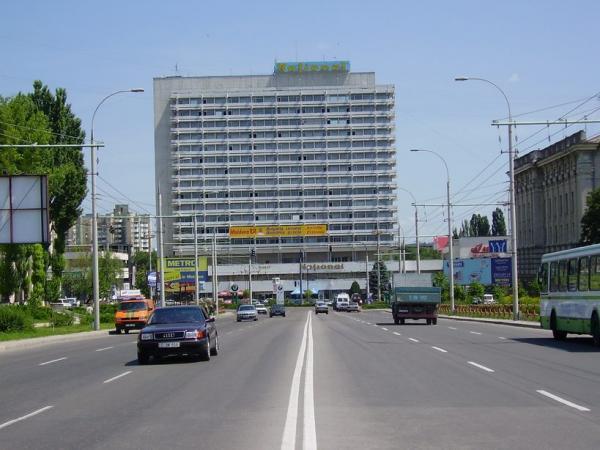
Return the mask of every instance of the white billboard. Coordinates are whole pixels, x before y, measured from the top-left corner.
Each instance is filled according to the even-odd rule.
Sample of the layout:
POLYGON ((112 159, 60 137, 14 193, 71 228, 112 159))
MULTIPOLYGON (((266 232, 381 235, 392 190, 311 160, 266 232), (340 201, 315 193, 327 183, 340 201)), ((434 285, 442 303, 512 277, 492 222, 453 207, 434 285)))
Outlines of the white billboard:
POLYGON ((0 243, 4 244, 35 243, 49 243, 47 180, 47 176, 19 175, 17 176, 0 176, 0 243))

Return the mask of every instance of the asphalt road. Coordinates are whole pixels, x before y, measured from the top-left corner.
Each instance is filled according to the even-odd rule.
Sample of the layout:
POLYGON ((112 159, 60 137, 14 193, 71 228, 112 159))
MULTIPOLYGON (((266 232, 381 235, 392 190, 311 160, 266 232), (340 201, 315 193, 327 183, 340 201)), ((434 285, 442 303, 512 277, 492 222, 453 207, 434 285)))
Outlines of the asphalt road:
POLYGON ((441 319, 435 327, 415 323, 395 326, 388 312, 334 313, 316 316, 308 309, 288 308, 288 317, 238 323, 231 316, 218 319, 221 353, 206 363, 182 358, 138 367, 135 346, 136 335, 105 335, 97 338, 0 353, 0 449, 307 449, 441 449, 587 449, 600 447, 600 351, 591 346, 591 338, 571 338, 566 342, 555 342, 548 331, 441 319))

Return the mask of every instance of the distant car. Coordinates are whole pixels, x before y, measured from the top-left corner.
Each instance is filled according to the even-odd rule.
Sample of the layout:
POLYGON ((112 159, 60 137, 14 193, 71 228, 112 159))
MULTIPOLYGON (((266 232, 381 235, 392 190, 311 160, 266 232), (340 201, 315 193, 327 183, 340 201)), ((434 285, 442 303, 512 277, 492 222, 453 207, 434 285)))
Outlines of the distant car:
POLYGON ((337 300, 335 303, 335 309, 338 311, 346 311, 347 308, 349 304, 349 302, 345 300, 337 300))
POLYGON ((266 306, 264 304, 260 303, 259 303, 255 305, 256 310, 258 314, 263 314, 267 315, 268 314, 268 310, 266 306))
POLYGON ((356 293, 353 293, 351 297, 351 301, 358 303, 359 305, 362 304, 362 298, 360 294, 356 293))
POLYGON ((155 309, 147 323, 138 336, 137 347, 138 364, 147 364, 151 357, 154 358, 173 355, 196 355, 205 360, 209 360, 211 356, 216 356, 219 351, 218 335, 214 318, 209 315, 205 308, 198 306, 175 306, 177 307, 159 308, 155 309))
POLYGON ((271 307, 269 313, 270 318, 271 317, 276 316, 280 316, 285 317, 286 315, 285 309, 284 305, 280 304, 276 304, 272 306, 271 307))
POLYGON ((315 305, 315 314, 324 313, 328 314, 328 305, 324 302, 317 302, 315 305))
POLYGON ((353 301, 350 301, 346 307, 345 311, 348 312, 358 312, 360 311, 359 306, 359 304, 353 301))
POLYGON ((57 302, 52 304, 54 306, 61 307, 64 309, 69 309, 73 307, 73 305, 70 300, 71 299, 63 298, 62 299, 58 299, 57 302))
POLYGON ((483 299, 483 304, 495 304, 496 302, 494 296, 491 294, 484 294, 483 299))
POLYGON ((326 302, 327 306, 332 307, 333 305, 333 301, 329 300, 327 301, 326 302))
POLYGON ((478 297, 474 297, 472 300, 472 304, 475 305, 481 304, 483 303, 482 299, 478 297))
POLYGON ((240 305, 237 311, 237 322, 244 320, 254 320, 254 321, 258 320, 256 306, 248 304, 243 304, 245 305, 240 305))

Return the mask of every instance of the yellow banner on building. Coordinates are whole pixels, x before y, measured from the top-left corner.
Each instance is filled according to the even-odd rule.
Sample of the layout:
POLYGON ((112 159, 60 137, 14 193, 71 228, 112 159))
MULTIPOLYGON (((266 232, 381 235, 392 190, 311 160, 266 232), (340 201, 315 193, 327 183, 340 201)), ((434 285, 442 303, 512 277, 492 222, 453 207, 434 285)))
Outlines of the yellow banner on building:
POLYGON ((229 238, 246 238, 269 237, 281 237, 304 236, 323 236, 327 235, 327 224, 305 224, 307 225, 255 226, 234 226, 229 228, 229 238))

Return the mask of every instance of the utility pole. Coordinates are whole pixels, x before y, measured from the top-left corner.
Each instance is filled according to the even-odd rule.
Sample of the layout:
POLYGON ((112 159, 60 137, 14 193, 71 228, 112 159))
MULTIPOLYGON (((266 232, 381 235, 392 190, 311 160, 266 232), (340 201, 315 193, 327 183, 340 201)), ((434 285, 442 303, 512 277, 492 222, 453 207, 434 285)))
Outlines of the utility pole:
MULTIPOLYGON (((151 226, 152 221, 150 217, 148 219, 148 233, 149 255, 149 259, 148 274, 152 272, 152 224, 151 226)), ((150 296, 150 298, 153 299, 153 289, 151 283, 149 286, 150 296)), ((148 276, 146 277, 146 281, 147 283, 148 276)), ((156 281, 156 276, 155 279, 156 281)))
POLYGON ((252 290, 252 258, 255 254, 255 250, 256 249, 252 248, 249 257, 248 270, 249 290, 249 296, 250 304, 252 304, 253 293, 252 290))
POLYGON ((159 186, 158 195, 158 228, 159 250, 159 256, 160 278, 160 306, 163 307, 165 306, 165 295, 164 272, 164 265, 165 261, 164 254, 163 242, 164 240, 162 222, 162 196, 160 192, 160 188, 159 186))
POLYGON ((212 251, 212 282, 213 300, 215 301, 216 313, 218 315, 219 300, 218 297, 218 276, 217 272, 218 264, 217 258, 216 239, 216 233, 215 228, 213 228, 212 251))
POLYGON ((197 225, 197 217, 195 214, 193 217, 193 223, 194 231, 193 229, 194 243, 194 269, 195 291, 195 301, 196 305, 200 305, 200 291, 199 276, 198 257, 199 259, 198 250, 197 225))
POLYGON ((370 288, 369 283, 370 285, 369 278, 369 266, 368 251, 366 243, 365 246, 365 259, 366 257, 365 265, 366 285, 366 296, 367 294, 366 302, 369 302, 370 298, 370 288))

